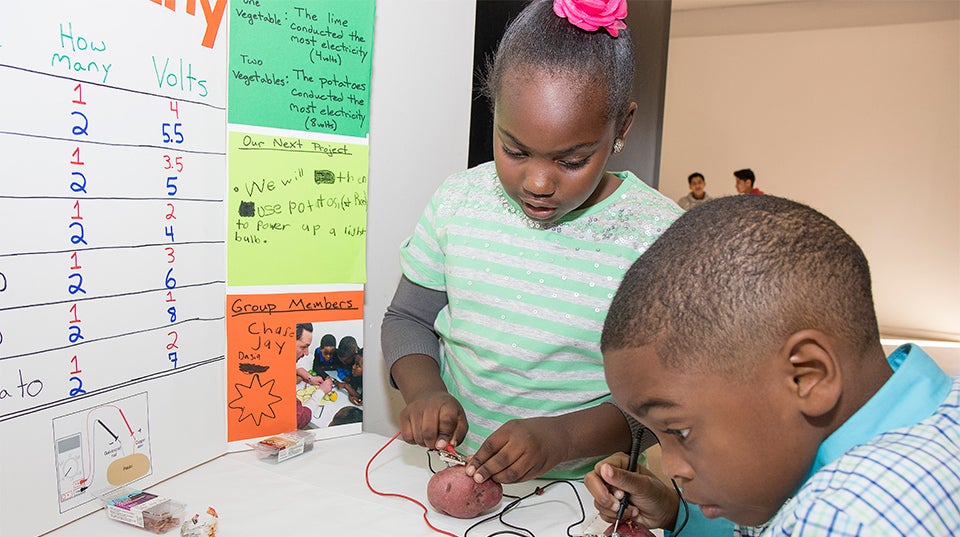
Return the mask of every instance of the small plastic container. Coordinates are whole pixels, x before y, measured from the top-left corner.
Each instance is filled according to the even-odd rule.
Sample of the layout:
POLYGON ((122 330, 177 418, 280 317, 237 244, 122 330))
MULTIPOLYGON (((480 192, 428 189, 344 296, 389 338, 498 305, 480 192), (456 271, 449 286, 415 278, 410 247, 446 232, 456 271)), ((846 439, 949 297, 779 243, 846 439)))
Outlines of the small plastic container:
POLYGON ((119 487, 103 491, 96 495, 103 503, 109 518, 130 524, 150 531, 156 534, 162 534, 174 528, 180 528, 184 518, 185 504, 147 492, 127 487, 119 487))
POLYGON ((312 447, 315 438, 314 434, 308 431, 296 430, 265 438, 255 443, 251 442, 246 445, 252 447, 260 458, 277 458, 277 462, 281 462, 301 454, 306 450, 312 447))
POLYGON ((213 507, 209 507, 205 513, 196 513, 193 517, 187 518, 181 526, 180 533, 181 537, 216 537, 218 522, 218 515, 216 511, 213 507))

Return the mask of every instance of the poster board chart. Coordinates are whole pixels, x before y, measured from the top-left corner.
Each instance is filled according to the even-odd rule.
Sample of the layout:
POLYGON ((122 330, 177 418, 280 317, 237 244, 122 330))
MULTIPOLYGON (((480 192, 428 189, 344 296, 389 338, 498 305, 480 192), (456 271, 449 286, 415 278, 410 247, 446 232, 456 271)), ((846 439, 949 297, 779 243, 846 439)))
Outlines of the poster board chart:
POLYGON ((224 0, 217 2, 127 2, 59 0, 40 3, 18 2, 6 7, 0 23, 0 78, 6 102, 0 121, 0 148, 7 164, 1 173, 0 209, 6 231, 0 239, 0 396, 0 498, 5 512, 21 514, 0 519, 0 534, 37 535, 100 508, 94 492, 127 480, 143 488, 224 453, 223 397, 225 258, 223 219, 226 98, 224 0))
MULTIPOLYGON (((318 439, 359 432, 356 424, 329 426, 329 416, 317 415, 340 404, 325 406, 312 398, 300 402, 302 390, 297 390, 297 366, 310 370, 311 356, 323 334, 344 322, 353 327, 334 337, 355 336, 361 343, 366 266, 367 174, 369 166, 369 105, 375 1, 331 0, 306 4, 294 0, 246 1, 231 10, 228 70, 227 301, 227 421, 229 449, 243 449, 247 440, 296 429, 298 410, 311 409, 318 439), (309 332, 298 342, 297 332, 309 332)), ((351 372, 338 372, 341 380, 351 372)))
MULTIPOLYGON (((3 461, 16 461, 0 468, 0 501, 12 511, 28 515, 0 520, 0 533, 33 534, 57 527, 100 507, 91 497, 98 486, 129 480, 143 488, 223 453, 226 446, 225 296, 228 251, 225 208, 227 4, 227 0, 146 0, 118 3, 102 0, 79 3, 57 0, 40 4, 16 3, 0 22, 0 79, 10 104, 0 118, 0 150, 11 157, 3 174, 0 208, 11 233, 0 236, 0 437, 30 440, 0 446, 3 461), (112 479, 108 477, 116 463, 131 468, 112 479)), ((345 282, 364 281, 365 225, 365 174, 348 172, 344 196, 354 197, 355 213, 348 216, 357 252, 345 265, 345 282)), ((351 33, 327 38, 372 43, 374 2, 329 1, 328 23, 342 27, 359 24, 351 33), (341 9, 366 15, 353 21, 329 14, 341 9)), ((328 122, 294 137, 323 137, 321 144, 356 144, 359 166, 366 167, 366 117, 356 126, 328 122)), ((369 106, 369 52, 365 53, 365 87, 354 92, 352 106, 369 106)), ((233 13, 241 18, 261 2, 244 0, 233 13)), ((363 292, 358 283, 340 284, 336 292, 363 292)), ((265 256, 259 261, 265 270, 276 269, 276 257, 265 256)), ((330 117, 356 118, 358 112, 338 113, 327 107, 330 117)))
POLYGON ((375 0, 328 0, 307 4, 293 0, 277 0, 266 2, 245 1, 230 11, 228 139, 228 286, 341 284, 366 282, 365 261, 369 117, 375 0), (288 264, 284 270, 262 270, 265 258, 288 264))

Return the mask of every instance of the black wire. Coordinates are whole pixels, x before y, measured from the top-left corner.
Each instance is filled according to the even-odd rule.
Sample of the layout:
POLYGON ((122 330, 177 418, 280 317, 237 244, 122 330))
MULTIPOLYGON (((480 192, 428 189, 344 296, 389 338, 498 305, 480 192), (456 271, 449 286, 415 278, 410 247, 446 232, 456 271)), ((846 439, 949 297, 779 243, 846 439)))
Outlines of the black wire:
MULTIPOLYGON (((464 532, 464 537, 466 537, 469 532, 475 528, 491 520, 502 517, 503 514, 507 512, 518 504, 529 495, 524 497, 508 496, 514 499, 498 512, 488 516, 480 520, 469 527, 464 532)), ((517 528, 528 532, 532 537, 532 533, 522 528, 517 528)), ((527 535, 523 535, 523 537, 531 537, 527 535)), ((497 533, 493 533, 492 535, 497 535, 497 533)), ((510 525, 510 527, 517 527, 510 525)))
MULTIPOLYGON (((511 524, 504 520, 503 515, 509 510, 502 510, 497 516, 501 524, 516 531, 505 530, 491 534, 490 536, 501 534, 511 534, 522 535, 525 537, 536 537, 532 531, 522 527, 511 524), (517 533, 519 532, 527 532, 525 533, 517 533)), ((511 509, 517 505, 522 501, 522 498, 516 498, 509 507, 511 509)))
POLYGON ((581 514, 580 519, 574 522, 566 528, 566 536, 572 537, 571 529, 576 526, 583 523, 586 518, 582 500, 575 486, 571 481, 565 480, 555 480, 547 483, 541 487, 537 487, 530 493, 524 496, 519 497, 504 495, 515 499, 508 504, 498 512, 479 521, 467 528, 464 533, 464 537, 467 537, 470 531, 487 522, 494 519, 499 519, 500 523, 512 529, 513 530, 501 530, 488 535, 487 537, 493 537, 497 535, 513 535, 521 537, 535 537, 534 532, 528 529, 513 525, 503 520, 503 516, 518 505, 524 500, 536 495, 541 495, 548 488, 559 483, 567 484, 573 491, 577 499, 577 503, 581 514), (519 533, 521 531, 527 533, 519 533))
POLYGON ((683 510, 684 517, 683 521, 672 533, 674 537, 677 537, 683 529, 687 523, 689 519, 689 513, 687 501, 683 497, 682 493, 679 487, 674 479, 670 479, 680 499, 683 510))

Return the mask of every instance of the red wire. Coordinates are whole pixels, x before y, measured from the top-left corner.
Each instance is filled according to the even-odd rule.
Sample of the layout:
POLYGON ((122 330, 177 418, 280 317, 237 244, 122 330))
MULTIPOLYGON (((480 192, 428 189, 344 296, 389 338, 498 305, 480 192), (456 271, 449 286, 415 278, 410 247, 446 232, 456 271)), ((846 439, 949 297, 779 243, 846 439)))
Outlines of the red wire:
POLYGON ((373 462, 401 433, 399 432, 391 438, 371 457, 366 466, 365 471, 365 477, 366 483, 370 491, 378 495, 388 497, 398 497, 412 502, 418 505, 423 511, 423 518, 427 526, 438 533, 452 537, 458 537, 456 534, 445 531, 432 525, 427 516, 428 510, 424 504, 414 498, 402 494, 382 492, 374 489, 370 482, 369 473, 370 467, 373 462))

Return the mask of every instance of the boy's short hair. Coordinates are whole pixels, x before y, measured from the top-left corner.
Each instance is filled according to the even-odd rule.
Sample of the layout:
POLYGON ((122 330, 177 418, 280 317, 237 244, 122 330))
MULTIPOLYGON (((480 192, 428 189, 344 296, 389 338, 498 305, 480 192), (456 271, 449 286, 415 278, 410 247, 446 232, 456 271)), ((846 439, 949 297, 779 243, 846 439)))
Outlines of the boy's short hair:
POLYGON ((688 184, 692 182, 694 178, 698 177, 705 181, 705 177, 701 173, 697 172, 694 172, 688 176, 688 184))
POLYGON ((328 426, 335 426, 345 424, 362 422, 363 416, 362 409, 354 406, 346 406, 337 411, 328 426))
POLYGON ((752 169, 746 168, 747 169, 742 169, 734 171, 734 176, 738 179, 745 180, 749 180, 753 183, 755 183, 755 175, 752 169))
POLYGON ((319 347, 336 347, 337 345, 336 340, 334 335, 330 334, 325 334, 321 339, 319 347))
POLYGON ((867 260, 856 242, 828 217, 800 203, 770 195, 724 197, 685 212, 628 270, 610 306, 602 332, 601 345, 602 352, 651 345, 666 366, 721 373, 740 378, 752 363, 776 351, 793 332, 812 328, 834 336, 853 353, 862 353, 879 339, 867 260))
POLYGON ((346 336, 341 339, 338 347, 337 352, 340 357, 352 357, 359 353, 359 348, 356 339, 352 336, 346 336))

